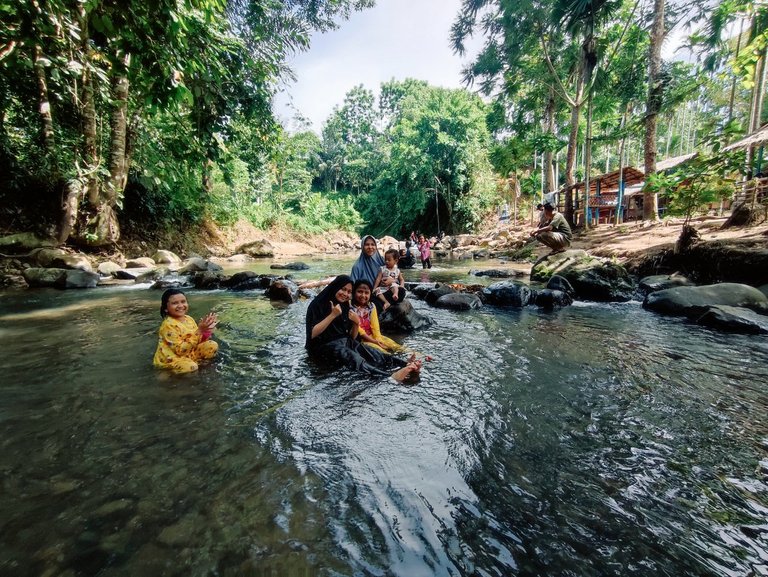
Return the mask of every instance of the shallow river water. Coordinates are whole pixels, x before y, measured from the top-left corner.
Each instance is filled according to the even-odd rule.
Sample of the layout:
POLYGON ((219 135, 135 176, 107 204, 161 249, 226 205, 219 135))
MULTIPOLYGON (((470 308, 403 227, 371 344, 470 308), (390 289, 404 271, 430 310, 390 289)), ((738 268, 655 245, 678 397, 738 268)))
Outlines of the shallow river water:
MULTIPOLYGON (((435 309, 416 299, 413 307, 434 320, 434 326, 401 338, 408 347, 431 356, 417 385, 408 387, 311 365, 303 348, 306 301, 289 306, 272 304, 259 292, 187 291, 195 319, 212 308, 221 318, 215 337, 222 347, 216 362, 192 375, 174 376, 152 369, 161 294, 142 285, 81 291, 36 290, 0 293, 0 478, 0 575, 47 576, 229 575, 280 576, 743 576, 768 574, 768 338, 723 334, 644 311, 638 302, 611 305, 583 303, 555 312, 493 308, 461 313, 435 309)), ((408 278, 476 280, 459 264, 429 271, 408 271, 408 278)), ((350 270, 351 260, 315 265, 303 278, 350 270)))

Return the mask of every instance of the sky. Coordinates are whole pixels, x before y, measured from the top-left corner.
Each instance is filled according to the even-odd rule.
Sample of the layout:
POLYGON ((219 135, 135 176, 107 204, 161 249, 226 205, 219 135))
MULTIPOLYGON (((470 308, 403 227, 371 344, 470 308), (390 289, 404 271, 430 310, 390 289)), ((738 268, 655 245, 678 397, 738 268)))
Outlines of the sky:
MULTIPOLYGON (((318 134, 335 106, 341 106, 347 92, 360 83, 377 94, 382 82, 414 78, 427 81, 431 85, 449 88, 463 87, 461 69, 469 62, 472 52, 463 58, 453 52, 449 45, 450 28, 461 6, 461 0, 377 0, 375 8, 353 13, 349 20, 341 22, 337 30, 313 35, 309 51, 299 54, 288 62, 297 77, 297 82, 285 85, 275 99, 274 110, 280 120, 290 121, 296 110, 312 122, 312 127, 318 134)), ((476 51, 480 45, 479 39, 475 47, 469 48, 476 51)))
MULTIPOLYGON (((450 28, 461 7, 461 0, 376 0, 376 7, 352 14, 349 20, 340 22, 338 29, 321 34, 313 34, 309 51, 297 54, 289 63, 297 78, 296 82, 284 84, 275 99, 274 111, 283 124, 290 129, 296 128, 290 123, 296 112, 311 120, 313 130, 319 134, 325 121, 330 115, 334 106, 342 106, 345 94, 360 83, 377 95, 382 82, 411 78, 427 81, 430 85, 451 88, 463 87, 461 70, 480 50, 483 40, 480 36, 470 40, 467 45, 468 51, 464 57, 455 54, 449 45, 450 28)), ((683 34, 677 29, 666 42, 663 53, 665 58, 671 58, 683 34)))

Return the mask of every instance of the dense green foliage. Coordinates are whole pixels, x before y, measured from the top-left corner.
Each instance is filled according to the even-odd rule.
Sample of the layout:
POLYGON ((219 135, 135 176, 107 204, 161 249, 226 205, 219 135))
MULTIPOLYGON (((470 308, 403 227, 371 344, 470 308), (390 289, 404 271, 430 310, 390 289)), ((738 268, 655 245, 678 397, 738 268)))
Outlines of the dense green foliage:
MULTIPOLYGON (((719 146, 759 127, 766 116, 763 105, 768 8, 752 0, 723 1, 707 8, 689 0, 660 0, 645 4, 626 0, 540 1, 464 0, 449 39, 460 55, 469 36, 481 35, 486 44, 465 69, 466 79, 485 99, 468 90, 438 88, 416 79, 353 87, 316 134, 305 126, 291 133, 276 122, 271 107, 277 81, 287 74, 286 56, 309 47, 310 32, 332 28, 352 11, 372 6, 374 0, 155 0, 149 3, 132 0, 8 0, 0 3, 0 227, 9 228, 40 226, 57 233, 60 240, 98 246, 118 239, 122 228, 138 234, 143 229, 172 231, 210 219, 228 225, 243 217, 263 229, 277 224, 308 232, 360 228, 375 234, 405 235, 415 228, 428 234, 469 232, 504 203, 527 206, 545 193, 622 166, 648 167, 648 161, 699 151, 715 157, 719 146), (663 62, 649 84, 649 58, 671 29, 690 26, 692 57, 686 62, 663 62), (658 119, 658 129, 648 130, 650 116, 658 119), (740 21, 739 37, 729 36, 740 21)), ((688 216, 716 190, 709 160, 672 186, 665 175, 649 178, 650 188, 670 195, 670 208, 688 216)), ((566 187, 566 211, 574 205, 566 187)), ((759 160, 747 156, 748 170, 759 160)))

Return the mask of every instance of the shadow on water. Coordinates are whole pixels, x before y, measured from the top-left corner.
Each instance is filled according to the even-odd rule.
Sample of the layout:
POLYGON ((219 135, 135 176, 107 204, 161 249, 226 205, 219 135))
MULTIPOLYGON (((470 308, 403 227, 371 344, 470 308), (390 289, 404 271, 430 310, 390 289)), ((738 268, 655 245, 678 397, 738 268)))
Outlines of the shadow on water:
MULTIPOLYGON (((0 495, 0 570, 3 575, 620 575, 751 575, 767 569, 765 469, 768 339, 721 334, 646 313, 637 303, 604 306, 585 303, 552 313, 491 308, 465 313, 443 311, 414 300, 414 308, 434 319, 432 327, 403 338, 406 347, 434 357, 414 387, 315 366, 303 350, 305 303, 273 305, 259 293, 188 292, 195 318, 212 308, 220 314, 220 357, 194 375, 172 376, 151 368, 159 316, 159 292, 142 289, 107 289, 84 292, 31 291, 0 296, 0 336, 4 344, 0 411, 2 491, 0 495)), ((426 276, 452 275, 466 283, 466 273, 445 267, 426 276)))

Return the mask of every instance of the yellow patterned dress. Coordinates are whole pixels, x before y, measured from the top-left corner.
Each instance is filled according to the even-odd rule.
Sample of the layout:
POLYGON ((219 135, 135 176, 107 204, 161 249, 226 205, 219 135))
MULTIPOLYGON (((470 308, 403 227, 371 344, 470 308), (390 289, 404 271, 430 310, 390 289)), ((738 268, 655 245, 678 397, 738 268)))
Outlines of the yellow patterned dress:
POLYGON ((197 371, 199 361, 212 359, 218 351, 218 345, 215 341, 209 340, 209 335, 200 335, 196 321, 186 314, 181 320, 167 316, 160 325, 158 345, 153 361, 154 366, 159 368, 170 369, 178 373, 184 373, 197 371))
POLYGON ((383 348, 377 344, 361 339, 361 342, 366 346, 374 348, 387 353, 393 353, 405 351, 404 347, 392 339, 381 334, 376 308, 371 302, 366 306, 356 306, 352 307, 360 318, 359 331, 384 344, 386 348, 383 348))

